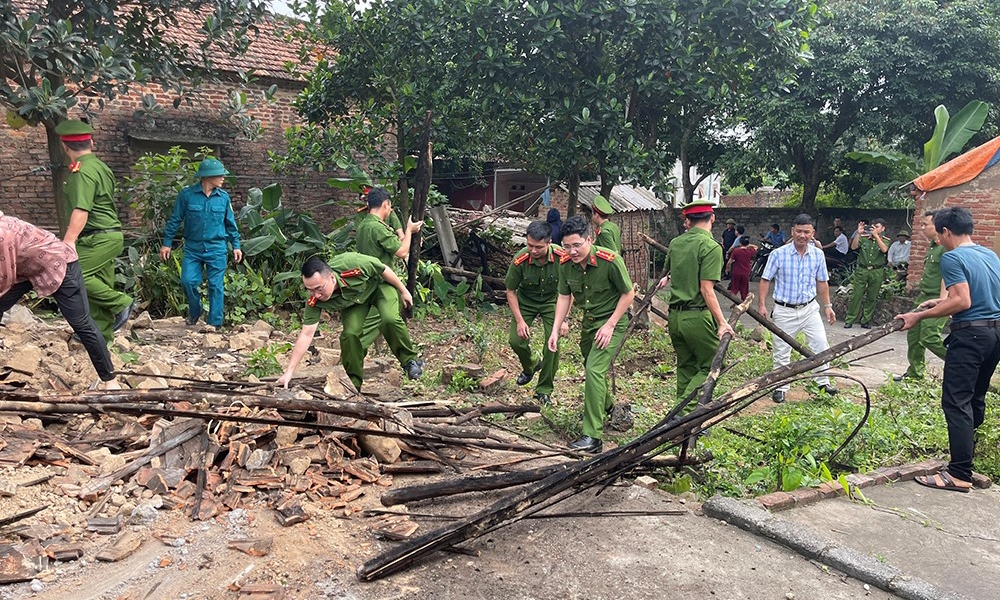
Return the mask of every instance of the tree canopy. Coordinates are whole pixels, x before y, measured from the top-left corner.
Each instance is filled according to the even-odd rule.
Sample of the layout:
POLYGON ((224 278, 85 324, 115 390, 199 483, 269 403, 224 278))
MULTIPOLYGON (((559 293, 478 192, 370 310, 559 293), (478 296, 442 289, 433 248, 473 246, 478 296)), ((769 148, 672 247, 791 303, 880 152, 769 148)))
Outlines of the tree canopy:
POLYGON ((842 168, 845 151, 893 148, 915 156, 932 128, 934 108, 940 104, 959 107, 974 99, 996 106, 1000 98, 1000 73, 992 57, 1000 56, 1000 29, 996 5, 972 0, 836 0, 829 3, 810 39, 813 58, 797 69, 796 83, 774 96, 761 98, 747 107, 746 124, 752 137, 741 153, 742 181, 752 188, 754 176, 763 170, 788 173, 790 180, 803 185, 803 208, 812 209, 820 186, 842 168))
MULTIPOLYGON (((802 57, 808 30, 818 9, 810 0, 711 0, 695 3, 672 0, 601 0, 590 2, 563 0, 376 0, 362 10, 341 2, 323 4, 310 0, 294 7, 320 25, 309 30, 314 39, 334 50, 323 56, 297 106, 315 126, 293 132, 293 145, 302 160, 318 168, 348 165, 360 150, 371 172, 385 162, 387 140, 395 141, 395 175, 423 136, 433 140, 435 157, 501 161, 575 183, 583 176, 600 178, 605 192, 618 182, 662 183, 672 169, 674 157, 707 135, 705 124, 741 104, 739 98, 768 91, 782 84, 802 57)), ((690 152, 690 157, 714 157, 713 152, 690 152)))

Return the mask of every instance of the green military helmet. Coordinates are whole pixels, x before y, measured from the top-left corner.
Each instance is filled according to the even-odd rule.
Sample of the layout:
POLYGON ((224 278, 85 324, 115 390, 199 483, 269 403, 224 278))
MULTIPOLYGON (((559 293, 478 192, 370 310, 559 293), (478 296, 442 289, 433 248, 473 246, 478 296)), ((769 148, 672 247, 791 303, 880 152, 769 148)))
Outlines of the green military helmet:
POLYGON ((229 175, 230 173, 223 165, 221 161, 211 158, 205 158, 200 164, 196 175, 199 178, 215 177, 229 175))
POLYGON ((911 237, 910 232, 904 229, 902 230, 901 230, 897 233, 897 237, 903 236, 904 237, 909 238, 911 237))
POLYGON ((56 126, 55 133, 64 141, 84 141, 90 138, 94 131, 93 127, 89 124, 78 120, 67 120, 56 126))
POLYGON ((593 208, 603 215, 608 216, 615 212, 608 200, 603 195, 595 195, 593 202, 593 208))

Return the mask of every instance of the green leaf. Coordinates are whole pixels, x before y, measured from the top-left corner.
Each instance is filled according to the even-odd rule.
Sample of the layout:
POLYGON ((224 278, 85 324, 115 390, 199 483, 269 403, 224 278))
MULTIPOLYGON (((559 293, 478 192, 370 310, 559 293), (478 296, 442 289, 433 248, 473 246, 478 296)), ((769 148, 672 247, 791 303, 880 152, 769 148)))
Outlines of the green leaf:
POLYGON ((252 187, 247 192, 247 201, 246 206, 258 209, 262 206, 263 200, 263 191, 258 187, 252 187))
POLYGON ((254 256, 269 249, 275 242, 275 238, 269 234, 260 236, 241 241, 241 248, 245 256, 254 256))
POLYGON ((302 242, 294 242, 285 249, 285 257, 291 257, 297 254, 311 251, 317 248, 313 245, 302 242))
POLYGON ((745 483, 748 485, 752 485, 757 483, 766 479, 769 471, 769 469, 765 467, 761 467, 751 472, 749 476, 746 478, 745 483))
POLYGON ((940 105, 935 108, 934 113, 936 124, 931 138, 924 145, 924 161, 923 168, 924 172, 928 172, 941 164, 944 138, 948 126, 949 118, 949 114, 947 109, 944 105, 940 105))
POLYGON ((796 467, 789 467, 785 472, 783 478, 783 483, 782 487, 783 491, 791 491, 799 488, 802 482, 803 476, 804 475, 803 471, 796 467))
POLYGON ((271 279, 272 283, 278 283, 286 281, 299 279, 301 277, 301 273, 298 271, 286 271, 276 275, 271 279))
POLYGON ((276 210, 281 207, 281 203, 282 189, 280 183, 272 183, 261 190, 262 192, 262 208, 266 211, 270 212, 276 210))
POLYGON ((951 118, 942 142, 940 160, 945 161, 953 154, 960 152, 967 142, 977 133, 981 130, 989 113, 990 105, 981 101, 975 100, 970 102, 951 118))

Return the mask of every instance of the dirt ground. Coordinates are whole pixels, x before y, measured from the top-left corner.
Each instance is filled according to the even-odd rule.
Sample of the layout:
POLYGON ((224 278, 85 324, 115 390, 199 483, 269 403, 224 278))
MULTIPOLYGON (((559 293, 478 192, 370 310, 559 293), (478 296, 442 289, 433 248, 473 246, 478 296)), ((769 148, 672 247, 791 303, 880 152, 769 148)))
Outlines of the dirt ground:
MULTIPOLYGON (((403 573, 370 584, 355 580, 355 567, 390 546, 365 532, 365 518, 342 519, 326 513, 287 530, 276 524, 266 508, 235 511, 206 523, 196 523, 177 513, 161 513, 153 523, 130 527, 145 540, 137 552, 120 563, 97 563, 89 557, 56 566, 32 588, 28 583, 0 588, 0 599, 33 598, 44 600, 230 599, 268 597, 234 592, 258 584, 280 584, 287 599, 335 598, 354 599, 480 598, 489 599, 537 598, 697 599, 884 598, 894 597, 814 564, 788 550, 697 514, 697 505, 657 491, 626 485, 609 488, 601 496, 583 495, 559 505, 558 512, 685 511, 679 515, 578 516, 524 521, 488 534, 463 546, 479 555, 439 554, 403 573), (275 540, 268 556, 252 557, 226 547, 227 540, 271 536, 275 540)), ((471 500, 425 503, 421 511, 461 515, 489 499, 484 496, 471 500)), ((111 543, 108 538, 91 539, 95 551, 111 543)))
MULTIPOLYGON (((309 520, 286 528, 277 522, 269 495, 259 494, 254 502, 206 521, 193 521, 179 510, 156 509, 156 497, 143 491, 122 489, 111 495, 105 514, 120 514, 128 521, 121 533, 106 536, 86 531, 88 504, 65 495, 54 484, 20 487, 13 498, 0 497, 0 518, 39 505, 48 509, 22 523, 60 533, 64 542, 80 542, 85 549, 82 559, 46 564, 34 581, 0 586, 0 599, 85 600, 331 598, 361 599, 404 598, 614 598, 618 599, 671 598, 893 598, 814 564, 787 550, 700 515, 696 500, 636 486, 625 480, 596 496, 591 490, 546 511, 573 514, 528 520, 490 532, 462 546, 467 553, 438 554, 398 575, 370 583, 358 582, 354 569, 394 544, 375 537, 370 528, 378 519, 361 511, 382 508, 377 498, 385 488, 370 484, 348 510, 325 510, 320 503, 303 502, 309 520), (139 539, 138 551, 112 564, 94 558, 125 535, 139 539), (257 557, 228 547, 231 541, 262 539, 267 553, 257 557)), ((156 375, 177 374, 207 379, 240 379, 249 353, 267 343, 293 340, 294 332, 273 331, 262 323, 224 333, 190 331, 177 319, 153 322, 139 319, 131 336, 120 343, 125 352, 136 354, 133 368, 155 366, 129 380, 133 387, 155 387, 164 381, 156 375)), ((79 347, 66 346, 66 326, 33 324, 6 326, 0 360, 9 362, 27 358, 36 365, 57 362, 36 385, 50 390, 81 390, 93 376, 79 347)), ((432 395, 433 391, 404 381, 390 359, 370 359, 366 367, 382 374, 379 385, 366 386, 365 393, 390 401, 432 395)), ((410 504, 410 512, 466 517, 502 496, 483 493, 410 504)), ((457 336, 464 326, 456 323, 455 331, 437 331, 444 342, 424 351, 434 369, 459 356, 457 336)), ((35 466, 0 471, 0 480, 26 482, 45 474, 71 476, 73 467, 35 466)), ((329 335, 310 369, 322 373, 338 355, 329 335)), ((448 521, 417 516, 419 536, 448 521)), ((505 460, 503 453, 484 452, 469 458, 484 463, 505 460)), ((428 476, 396 476, 392 485, 428 482, 428 476)))

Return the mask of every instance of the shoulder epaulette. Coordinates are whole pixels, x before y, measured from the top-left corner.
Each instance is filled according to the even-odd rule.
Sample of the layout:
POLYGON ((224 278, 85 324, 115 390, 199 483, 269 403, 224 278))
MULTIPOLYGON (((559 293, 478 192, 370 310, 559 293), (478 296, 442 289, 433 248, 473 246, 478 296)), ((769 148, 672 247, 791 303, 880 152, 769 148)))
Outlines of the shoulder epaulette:
POLYGON ((616 253, 604 250, 597 250, 595 253, 598 257, 607 261, 611 262, 616 258, 616 253))
POLYGON ((560 247, 556 246, 552 246, 552 250, 554 254, 560 257, 568 256, 568 252, 560 247))
POLYGON ((354 277, 360 275, 362 272, 360 268, 355 268, 341 273, 340 276, 344 278, 354 277))
POLYGON ((514 258, 513 263, 514 265, 518 266, 520 265, 530 258, 530 255, 526 252, 514 258))
POLYGON ((560 262, 558 263, 563 264, 571 260, 569 253, 566 253, 560 257, 560 262))

